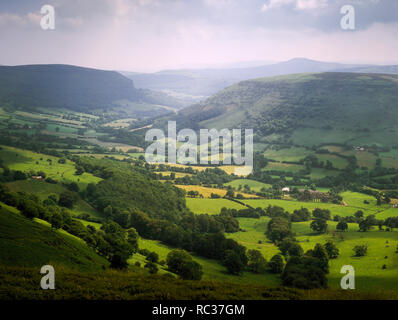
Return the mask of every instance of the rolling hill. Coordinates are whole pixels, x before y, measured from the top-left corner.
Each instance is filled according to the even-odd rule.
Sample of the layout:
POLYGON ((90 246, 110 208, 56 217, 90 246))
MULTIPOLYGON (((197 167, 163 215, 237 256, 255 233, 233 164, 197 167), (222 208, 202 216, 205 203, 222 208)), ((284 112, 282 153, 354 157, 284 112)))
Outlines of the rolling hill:
POLYGON ((179 102, 163 93, 137 89, 131 80, 114 71, 106 71, 66 65, 26 65, 24 66, 0 66, 0 104, 9 109, 27 109, 31 110, 37 108, 68 109, 76 111, 89 111, 95 109, 103 109, 118 105, 123 101, 125 105, 134 102, 174 106, 179 107, 179 102))
POLYGON ((396 144, 398 117, 398 75, 348 73, 331 73, 298 74, 256 79, 238 83, 219 92, 202 103, 183 110, 174 118, 180 128, 254 128, 255 142, 265 142, 292 143, 298 145, 310 146, 328 143, 345 143, 349 145, 372 145, 391 146, 396 144))
POLYGON ((212 69, 198 69, 166 70, 148 74, 141 73, 123 72, 123 74, 132 79, 137 87, 140 88, 191 95, 192 100, 198 101, 202 98, 214 94, 218 91, 227 87, 237 82, 256 78, 299 73, 330 72, 334 71, 345 72, 380 73, 390 73, 394 74, 398 73, 397 66, 381 66, 353 65, 318 61, 302 58, 296 58, 288 61, 260 66, 243 67, 212 69))

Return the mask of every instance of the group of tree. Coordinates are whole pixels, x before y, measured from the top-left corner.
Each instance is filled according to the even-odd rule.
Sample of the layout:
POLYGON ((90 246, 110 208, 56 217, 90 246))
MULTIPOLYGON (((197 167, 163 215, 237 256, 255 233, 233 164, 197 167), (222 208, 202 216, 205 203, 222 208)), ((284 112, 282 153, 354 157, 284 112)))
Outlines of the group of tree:
POLYGON ((201 265, 192 259, 192 257, 189 253, 184 250, 177 249, 169 252, 167 256, 166 262, 168 267, 168 270, 178 275, 185 280, 201 280, 203 273, 203 269, 201 265))
POLYGON ((45 201, 41 201, 36 195, 22 192, 17 193, 11 192, 5 185, 0 185, 0 200, 8 205, 16 207, 26 218, 30 219, 39 218, 48 222, 56 229, 62 229, 82 239, 99 254, 103 256, 109 261, 112 268, 122 269, 127 267, 127 260, 138 248, 138 234, 132 227, 128 230, 124 229, 115 222, 109 220, 103 223, 99 231, 90 225, 86 227, 79 221, 73 218, 72 214, 64 207, 59 206, 56 202, 54 195, 50 195, 45 201))

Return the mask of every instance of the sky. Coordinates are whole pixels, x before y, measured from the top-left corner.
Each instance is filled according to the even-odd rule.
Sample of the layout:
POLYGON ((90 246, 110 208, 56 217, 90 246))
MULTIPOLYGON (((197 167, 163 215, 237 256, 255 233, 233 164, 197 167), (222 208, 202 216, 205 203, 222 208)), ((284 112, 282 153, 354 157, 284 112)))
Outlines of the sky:
POLYGON ((150 72, 166 69, 227 66, 237 62, 261 61, 268 62, 284 61, 297 57, 333 62, 373 64, 398 64, 398 0, 392 0, 103 0, 0 0, 0 65, 43 64, 62 63, 111 70, 150 72), (343 5, 352 5, 355 10, 355 30, 343 30, 339 23, 344 15, 340 12, 343 5), (40 11, 43 5, 52 5, 55 10, 55 30, 43 30, 40 23, 43 16, 40 11))

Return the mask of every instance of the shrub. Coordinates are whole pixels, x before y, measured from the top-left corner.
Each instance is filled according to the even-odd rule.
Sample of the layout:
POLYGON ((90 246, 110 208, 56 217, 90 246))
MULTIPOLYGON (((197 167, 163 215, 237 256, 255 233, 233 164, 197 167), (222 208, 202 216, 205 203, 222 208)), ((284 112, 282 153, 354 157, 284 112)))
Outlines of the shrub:
POLYGON ((368 248, 368 245, 366 244, 362 244, 364 245, 358 245, 353 248, 353 250, 355 254, 356 257, 359 257, 366 256, 368 248))
POLYGON ((150 274, 156 274, 158 271, 158 267, 153 262, 149 262, 145 264, 144 268, 148 270, 150 274))
POLYGON ((282 273, 284 265, 283 259, 281 255, 279 254, 273 256, 268 264, 268 267, 271 273, 278 274, 282 273))

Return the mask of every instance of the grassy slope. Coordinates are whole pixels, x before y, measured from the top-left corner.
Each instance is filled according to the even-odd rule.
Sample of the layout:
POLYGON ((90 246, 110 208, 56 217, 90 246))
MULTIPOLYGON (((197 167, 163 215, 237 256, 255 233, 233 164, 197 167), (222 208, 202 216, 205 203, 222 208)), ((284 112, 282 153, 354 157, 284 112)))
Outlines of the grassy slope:
POLYGON ((47 264, 58 266, 63 266, 82 271, 92 271, 101 270, 103 266, 107 266, 108 262, 103 258, 99 256, 81 240, 68 234, 50 229, 47 225, 29 220, 17 213, 8 211, 4 205, 0 212, 0 263, 5 265, 27 267, 40 267, 47 264))
POLYGON ((225 186, 230 186, 236 189, 240 186, 242 187, 242 191, 245 185, 248 185, 251 189, 252 190, 258 192, 263 188, 267 188, 266 189, 273 187, 271 185, 259 182, 254 180, 246 179, 237 179, 225 184, 225 186))
MULTIPOLYGON (((67 190, 67 189, 59 184, 55 185, 51 184, 41 181, 34 180, 28 179, 30 180, 16 181, 4 184, 12 191, 18 192, 23 191, 23 192, 35 194, 42 200, 46 199, 49 195, 54 194, 58 196, 61 193, 67 190)), ((82 214, 88 214, 95 217, 102 217, 99 213, 85 201, 79 197, 79 199, 72 210, 70 210, 72 213, 77 215, 82 214)))
MULTIPOLYGON (((207 281, 215 281, 236 283, 243 284, 260 284, 274 287, 279 285, 280 281, 277 276, 270 274, 264 275, 245 272, 241 276, 237 276, 228 274, 225 267, 221 265, 218 261, 201 257, 199 256, 193 255, 193 259, 197 262, 202 265, 204 274, 203 275, 202 280, 207 281)), ((156 252, 159 256, 159 261, 166 260, 167 254, 174 248, 163 244, 158 241, 144 239, 140 239, 139 244, 140 249, 147 249, 156 252)), ((137 261, 139 261, 143 267, 145 263, 145 258, 139 254, 135 254, 128 260, 131 265, 137 261)), ((159 274, 167 273, 166 269, 159 266, 159 274)))
POLYGON ((2 150, 0 150, 0 158, 4 161, 4 165, 8 166, 11 170, 19 170, 27 172, 31 170, 38 171, 42 171, 46 173, 48 177, 50 177, 58 181, 67 183, 76 182, 79 186, 81 190, 86 187, 88 183, 96 183, 103 180, 88 173, 84 173, 79 176, 74 175, 76 170, 74 165, 71 161, 67 160, 65 164, 59 164, 58 162, 59 158, 54 157, 11 147, 2 146, 2 150), (52 160, 52 165, 47 161, 48 159, 52 160))
POLYGON ((205 213, 210 214, 219 214, 223 207, 234 209, 244 209, 245 206, 227 199, 204 199, 186 198, 186 203, 188 208, 193 212, 197 214, 205 213))
MULTIPOLYGON (((227 191, 228 190, 216 188, 212 188, 194 185, 176 185, 176 187, 177 187, 184 190, 188 193, 190 191, 198 191, 200 195, 201 195, 205 198, 210 198, 212 193, 215 194, 220 195, 218 196, 223 197, 226 195, 227 191)), ((235 195, 236 197, 238 193, 242 195, 246 198, 255 198, 259 197, 253 194, 244 193, 243 191, 237 191, 236 190, 235 195)))
POLYGON ((180 122, 192 121, 203 127, 212 128, 238 128, 242 125, 248 128, 254 128, 265 142, 272 137, 272 133, 284 135, 287 130, 293 128, 293 133, 290 137, 296 145, 310 146, 331 142, 348 143, 352 145, 365 144, 370 145, 374 143, 384 145, 396 145, 396 129, 398 114, 398 109, 393 107, 398 103, 398 76, 369 74, 337 73, 318 73, 316 74, 300 74, 257 79, 241 82, 222 90, 198 106, 192 107, 182 111, 178 118, 180 122), (263 126, 263 133, 259 132, 263 126), (204 118, 204 114, 209 117, 204 118))

